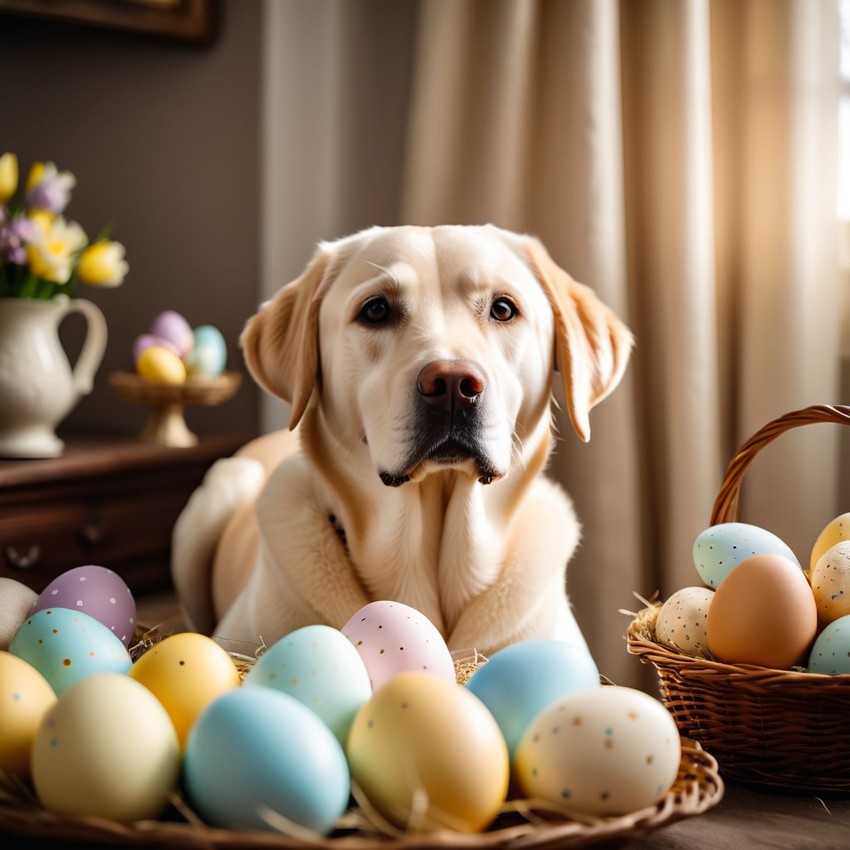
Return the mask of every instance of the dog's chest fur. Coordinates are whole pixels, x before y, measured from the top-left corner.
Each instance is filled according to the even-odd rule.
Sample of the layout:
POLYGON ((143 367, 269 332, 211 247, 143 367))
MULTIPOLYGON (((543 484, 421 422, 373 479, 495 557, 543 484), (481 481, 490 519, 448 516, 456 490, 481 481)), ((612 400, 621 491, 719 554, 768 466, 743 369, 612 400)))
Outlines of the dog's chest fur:
POLYGON ((486 495, 482 487, 462 474, 448 472, 427 478, 419 484, 392 493, 360 534, 349 534, 342 513, 334 514, 353 568, 365 586, 371 598, 400 600, 420 610, 445 633, 450 633, 466 605, 495 580, 499 571, 504 532, 488 515, 486 495))

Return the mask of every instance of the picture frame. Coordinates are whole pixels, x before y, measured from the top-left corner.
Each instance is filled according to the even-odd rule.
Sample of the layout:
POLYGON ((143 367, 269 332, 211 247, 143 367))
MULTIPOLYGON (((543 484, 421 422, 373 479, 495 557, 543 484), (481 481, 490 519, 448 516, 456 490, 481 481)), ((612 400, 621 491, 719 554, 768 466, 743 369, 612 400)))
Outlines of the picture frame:
POLYGON ((26 17, 33 17, 142 33, 153 36, 200 44, 210 42, 215 36, 215 0, 57 0, 0 0, 0 13, 26 17))

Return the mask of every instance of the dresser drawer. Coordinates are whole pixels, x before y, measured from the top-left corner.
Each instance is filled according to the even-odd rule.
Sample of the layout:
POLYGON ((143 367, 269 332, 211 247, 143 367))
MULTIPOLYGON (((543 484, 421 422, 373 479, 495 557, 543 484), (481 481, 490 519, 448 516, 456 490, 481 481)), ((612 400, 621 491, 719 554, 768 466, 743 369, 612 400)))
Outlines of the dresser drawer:
POLYGON ((0 576, 15 578, 38 592, 51 580, 68 569, 85 564, 98 564, 120 573, 136 596, 171 587, 169 559, 171 536, 176 519, 207 469, 217 458, 230 455, 245 439, 233 437, 206 441, 191 449, 168 449, 135 443, 95 445, 70 449, 62 460, 0 462, 0 576))

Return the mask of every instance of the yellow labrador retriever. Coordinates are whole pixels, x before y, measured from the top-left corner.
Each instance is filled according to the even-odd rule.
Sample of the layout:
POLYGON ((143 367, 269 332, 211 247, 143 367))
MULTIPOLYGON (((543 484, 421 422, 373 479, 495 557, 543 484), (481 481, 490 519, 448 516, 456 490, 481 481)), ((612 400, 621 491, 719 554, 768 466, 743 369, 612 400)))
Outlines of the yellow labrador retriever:
POLYGON ((570 419, 580 439, 589 440, 589 410, 618 384, 628 360, 632 339, 624 324, 590 291, 557 266, 537 240, 489 226, 375 228, 320 247, 301 277, 285 286, 249 321, 241 338, 247 365, 260 386, 291 404, 290 431, 265 436, 212 468, 183 511, 174 533, 173 566, 175 584, 192 627, 238 641, 269 643, 304 624, 323 623, 339 628, 369 600, 397 600, 420 610, 438 627, 452 649, 475 647, 486 653, 529 636, 583 641, 567 600, 564 571, 581 533, 569 498, 542 474, 552 443, 550 402, 553 369, 560 370, 570 419))

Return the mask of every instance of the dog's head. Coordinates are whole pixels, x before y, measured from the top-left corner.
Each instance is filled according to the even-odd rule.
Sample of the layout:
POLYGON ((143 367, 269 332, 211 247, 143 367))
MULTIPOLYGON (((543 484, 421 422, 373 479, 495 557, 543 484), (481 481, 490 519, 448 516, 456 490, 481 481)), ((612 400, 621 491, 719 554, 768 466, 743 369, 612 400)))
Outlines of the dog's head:
POLYGON ((396 486, 438 469, 460 468, 486 483, 507 474, 518 447, 548 415, 552 372, 556 362, 564 384, 568 413, 581 440, 590 439, 589 411, 617 385, 626 367, 632 340, 627 329, 590 289, 573 281, 550 257, 538 240, 489 226, 375 228, 320 247, 302 276, 284 287, 248 323, 241 339, 247 364, 258 384, 291 404, 291 428, 297 424, 311 402, 343 445, 367 445, 373 466, 385 484, 396 486))

